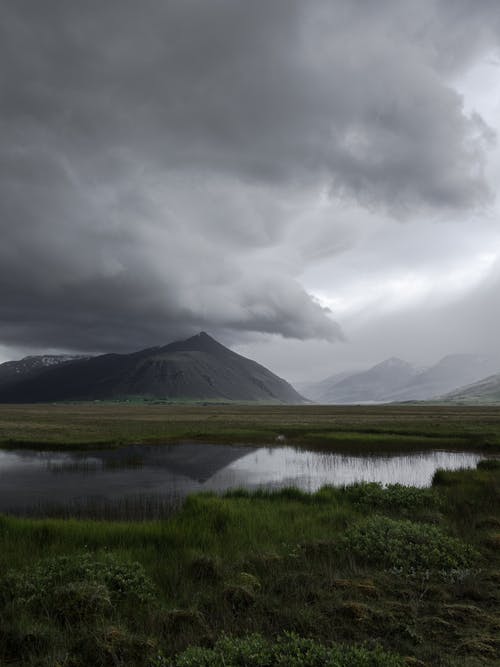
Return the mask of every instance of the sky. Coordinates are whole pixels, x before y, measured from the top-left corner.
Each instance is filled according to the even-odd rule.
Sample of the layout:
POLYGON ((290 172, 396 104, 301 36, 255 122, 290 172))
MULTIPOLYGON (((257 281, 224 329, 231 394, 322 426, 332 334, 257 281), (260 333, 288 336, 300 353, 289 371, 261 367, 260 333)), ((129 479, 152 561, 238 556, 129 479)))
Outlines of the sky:
POLYGON ((425 366, 452 352, 497 355, 500 314, 500 204, 496 195, 500 178, 500 11, 497 0, 211 0, 43 0, 0 0, 0 361, 46 352, 125 352, 182 339, 203 330, 291 381, 317 380, 335 372, 364 367, 394 355, 425 366))

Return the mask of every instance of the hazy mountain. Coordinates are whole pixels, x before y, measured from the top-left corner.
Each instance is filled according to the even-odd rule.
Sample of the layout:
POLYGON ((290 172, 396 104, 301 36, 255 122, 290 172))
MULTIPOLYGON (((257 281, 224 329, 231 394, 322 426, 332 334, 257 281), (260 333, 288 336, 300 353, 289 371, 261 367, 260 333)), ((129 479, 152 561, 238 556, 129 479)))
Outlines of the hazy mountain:
POLYGON ((433 366, 416 375, 405 387, 388 395, 386 400, 393 401, 418 400, 425 400, 437 397, 486 377, 500 369, 500 364, 485 356, 470 354, 455 354, 446 356, 433 366))
POLYGON ((354 375, 355 371, 346 371, 332 375, 323 380, 315 382, 302 382, 294 383, 294 386, 301 395, 315 402, 321 403, 323 397, 329 390, 333 386, 342 380, 351 376, 354 375))
POLYGON ((265 401, 287 403, 303 403, 304 399, 288 383, 257 363, 233 352, 203 332, 184 341, 175 342, 165 346, 147 349, 130 354, 107 354, 85 359, 70 361, 43 369, 33 377, 0 386, 0 402, 36 402, 70 400, 120 399, 130 397, 197 400, 210 399, 245 401, 265 401))
POLYGON ((460 388, 441 397, 445 401, 469 404, 496 404, 500 403, 500 373, 485 378, 479 381, 460 388))
POLYGON ((48 368, 71 361, 90 358, 80 355, 43 355, 39 356, 29 356, 17 361, 10 361, 0 364, 0 387, 16 382, 37 376, 48 368))
POLYGON ((444 395, 451 391, 482 379, 500 369, 500 363, 487 357, 470 354, 454 354, 445 357, 429 368, 421 369, 405 361, 395 358, 389 359, 365 371, 349 374, 345 377, 335 376, 303 388, 302 392, 306 397, 319 403, 334 404, 364 403, 375 402, 393 402, 415 400, 428 400, 444 395))
POLYGON ((355 403, 384 401, 387 395, 406 385, 415 375, 418 371, 412 364, 397 358, 390 358, 364 371, 342 376, 333 376, 311 387, 305 395, 318 403, 355 403))

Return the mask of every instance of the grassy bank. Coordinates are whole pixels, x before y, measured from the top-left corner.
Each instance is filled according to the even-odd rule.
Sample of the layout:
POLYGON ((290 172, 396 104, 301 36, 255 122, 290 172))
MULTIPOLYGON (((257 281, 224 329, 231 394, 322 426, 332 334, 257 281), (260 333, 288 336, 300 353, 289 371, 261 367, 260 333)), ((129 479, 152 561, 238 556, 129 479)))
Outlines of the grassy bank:
POLYGON ((300 665, 392 665, 473 666, 498 664, 500 557, 500 471, 496 464, 481 464, 476 471, 439 472, 431 489, 361 485, 342 489, 324 488, 312 496, 292 489, 274 493, 234 492, 223 497, 200 495, 190 497, 181 511, 169 521, 131 524, 67 520, 31 520, 2 517, 0 523, 0 611, 3 620, 0 631, 0 661, 22 666, 145 665, 300 665), (191 644, 201 648, 183 653, 191 644))
POLYGON ((189 440, 216 442, 273 443, 279 435, 284 435, 290 444, 355 452, 419 450, 441 448, 467 448, 500 450, 500 409, 491 407, 365 406, 262 406, 208 405, 204 406, 101 404, 93 404, 0 406, 0 447, 75 448, 189 440))

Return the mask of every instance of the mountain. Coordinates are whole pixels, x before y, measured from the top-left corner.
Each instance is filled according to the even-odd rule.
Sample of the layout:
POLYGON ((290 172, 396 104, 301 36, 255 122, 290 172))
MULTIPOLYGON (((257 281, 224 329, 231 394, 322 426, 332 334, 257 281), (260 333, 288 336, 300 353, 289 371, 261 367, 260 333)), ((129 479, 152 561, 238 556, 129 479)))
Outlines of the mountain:
POLYGON ((455 390, 441 397, 441 400, 466 404, 500 404, 500 373, 485 378, 481 380, 455 390))
POLYGON ((0 364, 0 387, 16 382, 37 376, 48 368, 70 361, 90 358, 80 355, 43 355, 39 356, 29 356, 17 361, 10 361, 0 364))
POLYGON ((396 392, 387 395, 387 401, 425 400, 432 399, 464 386, 482 379, 500 369, 500 364, 485 356, 470 354, 455 354, 446 356, 433 366, 416 375, 407 385, 396 392))
POLYGON ((500 363, 484 356, 469 354, 454 354, 445 357, 429 368, 420 369, 398 358, 391 358, 365 371, 347 375, 347 377, 335 376, 305 388, 301 391, 306 397, 319 403, 332 404, 345 404, 379 402, 398 402, 416 400, 428 400, 445 395, 449 392, 482 379, 500 369, 500 363))
POLYGON ((328 404, 339 403, 344 404, 370 402, 381 402, 385 400, 386 396, 408 383, 418 371, 412 364, 397 358, 390 358, 364 371, 351 374, 333 376, 311 387, 305 395, 315 401, 328 404))
POLYGON ((257 363, 233 352, 202 331, 196 336, 161 347, 145 349, 131 354, 107 354, 85 359, 69 361, 48 367, 33 376, 0 386, 0 402, 17 403, 71 400, 101 400, 143 397, 152 399, 258 401, 285 403, 303 403, 304 399, 288 383, 257 363))
POLYGON ((322 399, 328 392, 331 387, 347 377, 354 375, 354 371, 346 371, 332 375, 320 381, 314 382, 302 382, 294 383, 294 386, 300 394, 314 402, 323 403, 322 399))

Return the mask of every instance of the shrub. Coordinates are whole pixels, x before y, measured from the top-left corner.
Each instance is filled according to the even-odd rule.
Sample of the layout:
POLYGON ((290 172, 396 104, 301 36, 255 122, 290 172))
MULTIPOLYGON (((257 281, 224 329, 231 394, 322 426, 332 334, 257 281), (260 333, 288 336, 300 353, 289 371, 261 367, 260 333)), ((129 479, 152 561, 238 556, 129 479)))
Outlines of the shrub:
POLYGON ((344 494, 356 507, 371 508, 389 511, 406 512, 424 509, 437 509, 440 504, 440 498, 433 489, 424 489, 396 484, 384 487, 379 483, 360 483, 345 487, 344 494))
POLYGON ((118 625, 108 625, 91 632, 85 631, 78 636, 69 651, 68 661, 63 664, 68 664, 72 667, 124 667, 128 666, 141 667, 149 667, 153 665, 158 654, 158 649, 155 641, 131 632, 127 629, 118 625))
POLYGON ((190 647, 171 662, 170 667, 237 667, 389 667, 404 667, 405 663, 402 657, 388 653, 379 648, 372 649, 335 645, 330 647, 320 644, 313 640, 301 638, 294 634, 286 634, 275 642, 271 642, 260 635, 252 635, 241 638, 221 637, 213 648, 190 647))
POLYGON ((470 546, 445 534, 437 527, 425 524, 418 524, 408 520, 396 520, 380 516, 375 516, 348 529, 340 541, 341 547, 359 561, 377 565, 387 568, 395 568, 407 571, 412 569, 446 571, 470 567, 479 557, 478 553, 470 546))
POLYGON ((85 581, 71 582, 56 588, 49 597, 47 601, 50 606, 49 615, 60 621, 72 625, 78 623, 87 623, 92 622, 110 612, 112 607, 109 591, 103 584, 85 581))
POLYGON ((141 618, 147 618, 156 601, 152 585, 139 564, 121 561, 109 553, 100 557, 85 553, 69 557, 59 557, 46 560, 28 570, 7 573, 0 582, 0 611, 3 623, 0 633, 0 662, 13 656, 23 657, 23 664, 54 665, 54 655, 65 651, 68 657, 67 667, 130 665, 149 666, 157 652, 156 643, 141 634, 141 618))
POLYGON ((135 604, 149 602, 153 597, 153 587, 140 564, 121 562, 110 554, 97 558, 85 553, 70 557, 66 556, 49 559, 29 570, 6 575, 0 586, 4 603, 12 602, 19 608, 70 623, 87 622, 111 611, 113 606, 124 601, 135 604))

